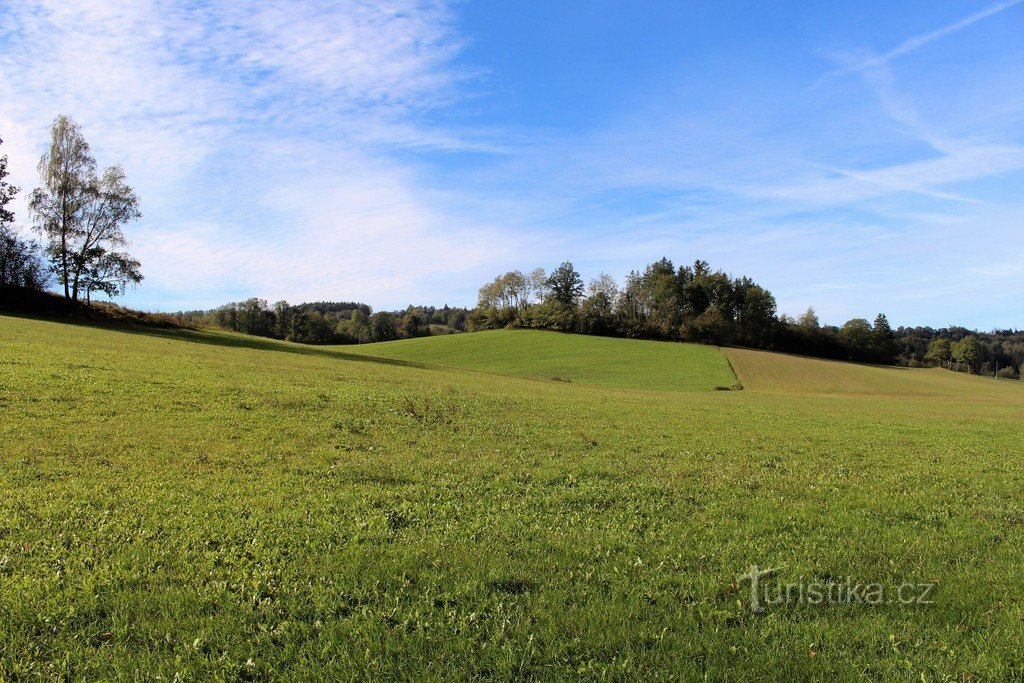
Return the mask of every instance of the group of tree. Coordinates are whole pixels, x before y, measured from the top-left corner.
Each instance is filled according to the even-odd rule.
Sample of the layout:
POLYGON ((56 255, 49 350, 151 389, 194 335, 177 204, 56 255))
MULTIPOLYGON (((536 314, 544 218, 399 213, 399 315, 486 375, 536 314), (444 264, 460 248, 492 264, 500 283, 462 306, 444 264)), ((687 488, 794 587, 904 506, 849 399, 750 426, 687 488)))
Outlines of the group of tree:
POLYGON ((895 342, 895 333, 884 314, 878 314, 872 323, 863 318, 854 318, 839 326, 821 324, 815 310, 811 307, 796 319, 786 315, 780 316, 775 327, 772 341, 768 348, 806 355, 836 359, 888 364, 899 361, 897 346, 895 342))
POLYGON ((910 365, 928 365, 947 368, 956 371, 1014 379, 1020 379, 1020 370, 1024 363, 1024 332, 1011 330, 999 330, 989 333, 980 333, 957 327, 939 329, 916 327, 897 329, 897 343, 902 347, 901 356, 910 365))
POLYGON ((41 248, 37 243, 22 238, 16 230, 14 224, 15 216, 10 206, 19 190, 8 181, 7 159, 6 155, 0 155, 0 285, 44 290, 49 280, 49 272, 43 259, 41 248))
POLYGON ((262 298, 251 298, 241 302, 232 302, 211 310, 189 311, 172 314, 176 319, 184 323, 198 326, 215 327, 248 334, 310 344, 345 344, 366 343, 465 331, 468 312, 466 308, 409 306, 405 311, 375 312, 367 304, 351 302, 319 302, 291 305, 285 301, 279 301, 271 305, 262 298))
POLYGON ((508 327, 537 328, 589 334, 747 346, 829 358, 877 363, 942 366, 961 371, 1015 378, 1024 360, 1024 332, 1007 331, 984 334, 961 329, 892 328, 885 314, 878 314, 871 323, 865 318, 853 318, 841 326, 823 325, 812 307, 798 318, 778 314, 773 294, 747 277, 733 277, 699 259, 691 266, 677 266, 665 257, 640 271, 632 271, 621 285, 612 277, 603 273, 586 284, 570 262, 564 262, 549 275, 540 267, 527 274, 511 270, 479 288, 478 305, 467 320, 469 330, 508 327))
POLYGON ((49 147, 39 162, 40 185, 29 194, 28 208, 34 230, 44 239, 42 244, 21 237, 14 227, 14 216, 8 205, 19 190, 7 182, 7 156, 0 158, 0 285, 44 290, 53 280, 62 287, 66 298, 75 301, 84 296, 87 302, 96 291, 112 297, 122 294, 128 286, 141 282, 140 263, 127 252, 128 242, 122 228, 140 217, 138 196, 128 184, 123 169, 117 164, 100 171, 78 124, 62 114, 51 125, 49 147))
POLYGON ((604 335, 756 346, 765 346, 770 343, 776 321, 776 303, 771 293, 746 277, 734 278, 702 261, 678 268, 666 257, 649 265, 642 271, 632 271, 621 286, 611 275, 601 274, 586 284, 570 262, 564 262, 548 275, 540 267, 528 275, 513 271, 500 276, 480 289, 477 308, 469 318, 472 329, 503 327, 528 327, 604 335))

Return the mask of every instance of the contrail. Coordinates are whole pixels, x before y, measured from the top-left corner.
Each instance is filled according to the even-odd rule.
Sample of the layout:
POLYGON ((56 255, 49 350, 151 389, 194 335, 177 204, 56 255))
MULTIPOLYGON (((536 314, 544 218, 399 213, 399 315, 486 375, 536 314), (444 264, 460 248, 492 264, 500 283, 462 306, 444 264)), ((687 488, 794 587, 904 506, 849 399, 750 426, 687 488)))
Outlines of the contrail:
POLYGON ((943 37, 1011 7, 1020 4, 1023 0, 1008 0, 991 6, 954 23, 934 31, 907 39, 897 47, 882 55, 866 61, 862 66, 868 66, 888 61, 895 57, 908 53, 926 44, 943 37))
POLYGON ((826 80, 834 76, 862 70, 870 67, 883 65, 895 58, 909 53, 925 45, 971 25, 979 21, 1022 3, 1024 0, 1006 0, 997 3, 946 26, 931 32, 911 37, 904 41, 896 47, 881 55, 862 60, 855 64, 848 65, 832 71, 826 74, 811 88, 812 90, 826 80))

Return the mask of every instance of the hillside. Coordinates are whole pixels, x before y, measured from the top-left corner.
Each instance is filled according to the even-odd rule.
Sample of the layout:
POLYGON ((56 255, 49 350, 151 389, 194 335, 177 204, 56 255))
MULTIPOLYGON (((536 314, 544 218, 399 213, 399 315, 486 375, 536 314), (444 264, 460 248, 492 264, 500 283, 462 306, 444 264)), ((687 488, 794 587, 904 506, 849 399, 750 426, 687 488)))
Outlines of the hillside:
MULTIPOLYGON (((1019 460, 1024 414, 1019 404, 971 394, 957 397, 787 394, 780 391, 636 391, 530 379, 436 367, 226 333, 75 325, 0 316, 0 680, 274 680, 428 679, 749 680, 1007 680, 1019 673, 1024 586, 1014 580, 1024 546, 1023 472, 1019 460), (782 604, 755 616, 741 573, 753 565, 781 568, 779 581, 878 582, 890 591, 906 582, 937 587, 932 604, 782 604)), ((493 343, 549 343, 539 336, 497 334, 493 343)), ((589 339, 555 335, 571 344, 589 339)))
POLYGON ((738 381, 718 348, 708 346, 565 334, 534 330, 497 330, 466 334, 428 337, 347 347, 346 352, 444 367, 465 369, 524 377, 612 387, 672 391, 702 391, 733 387, 738 381))
POLYGON ((951 372, 943 369, 912 368, 851 363, 747 349, 722 349, 744 387, 752 391, 791 394, 814 394, 844 396, 904 397, 917 399, 942 398, 958 401, 983 401, 1024 403, 1024 383, 1014 380, 1003 380, 951 372))
POLYGON ((29 288, 0 285, 0 315, 24 315, 36 318, 56 319, 63 322, 76 321, 91 325, 172 327, 191 330, 192 326, 184 323, 170 315, 161 313, 150 313, 129 309, 108 301, 95 301, 88 303, 81 301, 72 301, 59 294, 29 288))

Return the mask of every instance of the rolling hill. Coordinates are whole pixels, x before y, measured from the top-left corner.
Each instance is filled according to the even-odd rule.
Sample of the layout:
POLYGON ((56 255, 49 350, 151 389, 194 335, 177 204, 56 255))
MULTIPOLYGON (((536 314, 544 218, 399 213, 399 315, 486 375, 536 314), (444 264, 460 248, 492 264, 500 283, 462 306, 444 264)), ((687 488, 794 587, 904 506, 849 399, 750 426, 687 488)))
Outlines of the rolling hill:
POLYGON ((674 391, 701 391, 733 387, 737 381, 726 359, 716 347, 696 345, 565 334, 535 330, 496 330, 476 333, 427 337, 346 347, 346 352, 431 365, 534 378, 621 388, 674 391))
MULTIPOLYGON (((972 379, 920 371, 922 391, 883 393, 882 369, 843 366, 823 385, 814 385, 817 370, 788 357, 736 355, 751 391, 648 391, 590 385, 642 377, 663 389, 678 388, 695 359, 688 347, 616 340, 616 352, 657 359, 618 377, 592 357, 588 337, 504 334, 467 336, 458 343, 507 345, 503 351, 432 355, 476 364, 476 372, 353 353, 350 349, 309 347, 220 332, 102 327, 0 316, 0 679, 93 680, 583 679, 592 680, 1008 680, 1019 674, 1024 586, 1015 580, 1024 548, 1021 404, 980 391, 946 396, 929 383, 972 379), (778 568, 778 582, 877 583, 887 591, 882 603, 786 601, 755 614, 749 587, 740 577, 753 565, 778 568), (499 358, 522 342, 564 358, 499 358), (925 604, 896 601, 903 585, 932 587, 925 604), (572 383, 519 378, 499 372, 568 373, 572 383)), ((706 388, 723 377, 720 368, 689 387, 706 388)), ((700 348, 713 365, 718 351, 700 348)))
POLYGON ((806 394, 848 396, 902 397, 913 399, 941 398, 956 401, 968 401, 1024 403, 1024 383, 1013 380, 1001 380, 952 372, 943 369, 911 368, 862 364, 814 358, 750 349, 727 348, 723 350, 744 387, 752 391, 790 394, 806 394))

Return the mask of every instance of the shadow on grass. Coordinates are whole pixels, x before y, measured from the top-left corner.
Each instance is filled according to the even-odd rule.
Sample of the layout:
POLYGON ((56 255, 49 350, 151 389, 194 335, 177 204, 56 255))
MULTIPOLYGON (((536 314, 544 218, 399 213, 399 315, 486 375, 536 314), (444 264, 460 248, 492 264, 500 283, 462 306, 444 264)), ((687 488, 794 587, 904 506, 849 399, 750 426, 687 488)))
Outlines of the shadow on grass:
POLYGON ((408 361, 343 352, 344 345, 316 346, 293 343, 273 339, 215 330, 199 330, 184 328, 150 326, 136 323, 107 320, 97 320, 0 310, 0 316, 48 322, 78 327, 107 330, 162 339, 222 347, 321 357, 334 359, 422 369, 438 369, 434 366, 408 361))

